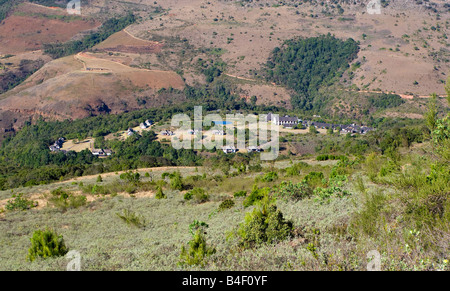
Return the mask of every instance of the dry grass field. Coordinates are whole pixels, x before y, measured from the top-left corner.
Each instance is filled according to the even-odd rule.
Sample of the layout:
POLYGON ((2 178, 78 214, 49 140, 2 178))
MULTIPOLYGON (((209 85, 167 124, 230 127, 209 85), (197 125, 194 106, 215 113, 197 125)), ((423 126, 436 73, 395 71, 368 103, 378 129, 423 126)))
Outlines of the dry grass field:
POLYGON ((63 145, 62 150, 71 151, 80 152, 87 149, 92 150, 95 141, 93 138, 89 138, 81 141, 75 140, 67 140, 63 145))
POLYGON ((63 9, 52 9, 42 6, 29 3, 23 3, 15 10, 13 14, 4 20, 0 26, 0 55, 9 54, 19 54, 41 49, 42 45, 46 43, 61 42, 67 41, 81 32, 98 27, 101 23, 93 19, 87 19, 80 17, 71 16, 63 9))
MULTIPOLYGON (((414 96, 428 96, 431 91, 443 95, 442 83, 450 72, 449 25, 445 12, 436 13, 412 3, 395 2, 383 9, 381 14, 369 14, 362 5, 344 5, 342 15, 329 5, 284 5, 271 0, 248 3, 237 1, 171 0, 155 3, 149 0, 132 0, 127 2, 95 0, 83 8, 83 18, 67 16, 64 11, 28 4, 22 5, 0 25, 0 54, 11 52, 18 54, 11 59, 11 67, 16 66, 23 59, 44 59, 47 64, 18 87, 0 96, 0 107, 3 123, 18 129, 26 116, 53 118, 80 118, 95 112, 105 104, 114 113, 141 108, 136 99, 148 98, 146 107, 157 106, 173 100, 158 99, 155 92, 161 88, 182 88, 186 85, 204 84, 204 77, 194 70, 198 58, 208 59, 211 55, 204 53, 205 48, 219 54, 227 66, 224 76, 235 85, 241 97, 248 100, 253 96, 257 97, 256 104, 275 105, 291 109, 290 99, 293 92, 258 79, 257 75, 275 47, 281 46, 285 40, 297 37, 309 37, 330 33, 341 39, 352 38, 360 42, 361 49, 351 69, 352 76, 345 74, 340 82, 352 90, 356 87, 362 92, 382 91, 397 93, 410 100, 414 96), (99 26, 97 20, 132 8, 140 18, 137 23, 111 36, 88 52, 52 61, 40 51, 32 52, 27 50, 38 50, 43 43, 70 40, 80 32, 99 26), (18 115, 15 124, 8 116, 18 115)), ((419 118, 420 112, 402 112, 391 115, 419 118)))
MULTIPOLYGON (((153 35, 176 36, 187 39, 197 47, 223 48, 226 52, 221 56, 230 66, 228 73, 241 77, 252 78, 252 73, 265 63, 271 51, 285 40, 298 36, 307 37, 330 33, 340 38, 353 38, 361 43, 361 50, 356 61, 361 63, 352 82, 360 88, 373 90, 380 88, 384 91, 390 91, 401 94, 410 93, 426 96, 430 91, 442 94, 442 82, 450 70, 450 56, 448 48, 448 40, 444 37, 450 32, 447 18, 434 15, 422 7, 405 9, 403 5, 391 5, 384 9, 380 15, 370 15, 361 7, 351 7, 342 15, 332 16, 321 13, 322 7, 312 7, 306 4, 296 8, 289 6, 269 7, 257 2, 243 6, 236 2, 221 1, 210 3, 203 1, 171 1, 161 3, 162 8, 170 9, 170 13, 164 13, 157 19, 140 23, 129 28, 129 32, 141 38, 150 39, 153 35), (417 85, 412 84, 417 81, 417 85)), ((274 5, 275 1, 266 1, 274 5)))

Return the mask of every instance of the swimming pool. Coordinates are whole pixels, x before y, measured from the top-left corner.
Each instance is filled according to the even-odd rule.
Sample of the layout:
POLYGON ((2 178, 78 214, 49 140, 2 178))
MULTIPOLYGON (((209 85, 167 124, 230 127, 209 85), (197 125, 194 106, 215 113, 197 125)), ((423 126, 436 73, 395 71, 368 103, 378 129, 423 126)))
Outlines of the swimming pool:
POLYGON ((217 125, 223 125, 232 124, 232 122, 228 121, 212 121, 217 125))

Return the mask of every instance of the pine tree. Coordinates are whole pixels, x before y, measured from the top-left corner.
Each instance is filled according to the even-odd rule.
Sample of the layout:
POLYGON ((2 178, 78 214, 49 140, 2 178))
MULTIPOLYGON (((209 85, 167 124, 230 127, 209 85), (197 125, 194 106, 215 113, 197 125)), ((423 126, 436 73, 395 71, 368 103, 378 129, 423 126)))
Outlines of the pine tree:
POLYGON ((47 230, 43 231, 39 230, 34 232, 33 236, 30 240, 32 245, 29 249, 27 257, 29 261, 34 261, 38 257, 46 258, 51 257, 60 256, 64 256, 68 251, 65 245, 64 239, 55 232, 51 230, 47 230))
POLYGON ((159 186, 157 188, 156 199, 167 199, 167 196, 163 193, 162 188, 163 187, 159 186))
POLYGON ((216 248, 207 246, 206 240, 204 236, 204 232, 202 228, 199 228, 196 232, 193 238, 189 243, 189 250, 184 246, 182 246, 179 265, 198 265, 204 267, 205 265, 205 259, 216 252, 216 248))

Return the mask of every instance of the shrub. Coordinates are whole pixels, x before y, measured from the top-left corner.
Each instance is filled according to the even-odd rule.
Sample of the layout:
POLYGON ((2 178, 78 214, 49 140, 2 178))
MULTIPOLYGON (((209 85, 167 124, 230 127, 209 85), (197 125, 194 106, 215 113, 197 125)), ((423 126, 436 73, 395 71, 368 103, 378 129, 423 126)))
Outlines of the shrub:
POLYGON ((332 197, 343 198, 343 197, 351 195, 351 193, 340 188, 335 186, 334 186, 327 188, 323 188, 319 187, 314 190, 314 195, 316 196, 315 201, 322 203, 328 203, 332 197))
POLYGON ((365 171, 372 182, 376 182, 376 179, 381 166, 382 162, 381 158, 374 152, 371 152, 367 157, 365 161, 365 171))
POLYGON ((120 179, 125 180, 130 183, 137 184, 139 183, 140 179, 140 174, 138 173, 134 173, 130 171, 127 172, 120 175, 120 179))
POLYGON ((384 177, 389 175, 390 174, 398 172, 401 170, 399 166, 394 162, 390 160, 387 163, 381 167, 379 174, 380 177, 384 177))
POLYGON ((106 187, 101 185, 94 184, 96 185, 89 184, 85 186, 83 186, 80 182, 80 187, 82 192, 84 193, 93 194, 100 194, 104 195, 111 194, 110 190, 106 187))
POLYGON ((289 177, 296 176, 300 174, 300 171, 294 166, 286 168, 286 176, 289 177))
POLYGON ((128 209, 124 209, 123 212, 123 214, 116 213, 116 215, 126 223, 129 225, 131 225, 140 228, 145 228, 146 224, 145 218, 141 215, 136 214, 135 212, 128 209))
POLYGON ((277 208, 272 199, 271 201, 267 195, 262 201, 258 203, 256 208, 251 212, 246 214, 245 218, 245 222, 240 225, 237 231, 237 234, 240 239, 239 245, 245 248, 252 248, 265 243, 273 243, 281 241, 291 237, 293 229, 293 223, 285 220, 282 213, 277 208))
POLYGON ((195 234, 192 240, 188 243, 189 249, 184 246, 182 246, 180 257, 179 266, 188 265, 198 265, 204 267, 206 263, 205 264, 205 259, 209 256, 215 253, 216 251, 214 247, 208 247, 206 240, 202 231, 203 230, 198 229, 195 234))
POLYGON ((184 200, 191 200, 192 198, 192 193, 190 190, 189 192, 185 193, 184 198, 184 200))
POLYGON ((49 200, 49 202, 53 204, 56 207, 64 211, 69 208, 77 208, 86 205, 87 201, 86 196, 75 196, 69 192, 62 190, 62 188, 57 188, 59 189, 56 189, 51 192, 52 196, 49 200))
POLYGON ((46 258, 51 257, 64 256, 68 251, 65 245, 64 239, 55 232, 51 230, 44 230, 46 231, 36 230, 31 239, 31 246, 28 251, 27 259, 30 261, 34 261, 38 257, 46 258))
POLYGON ((184 197, 185 200, 193 200, 198 203, 202 203, 205 202, 209 200, 209 196, 208 195, 203 188, 195 188, 185 194, 184 197))
POLYGON ((223 211, 227 209, 229 209, 233 207, 234 207, 235 203, 233 200, 229 199, 228 199, 224 201, 219 205, 219 211, 223 211))
POLYGON ((254 185, 252 192, 250 194, 243 202, 244 207, 248 207, 253 205, 257 203, 256 202, 261 200, 266 196, 268 196, 269 190, 269 188, 264 188, 258 189, 257 185, 254 185))
POLYGON ((331 172, 330 174, 330 178, 333 178, 339 176, 346 176, 350 174, 349 168, 347 166, 343 166, 337 165, 333 167, 331 172))
POLYGON ((222 182, 224 179, 224 177, 220 175, 215 175, 212 177, 214 181, 218 182, 222 182))
POLYGON ((179 190, 179 191, 183 190, 184 186, 182 181, 181 174, 178 172, 176 172, 170 177, 171 179, 170 185, 173 190, 179 190))
POLYGON ((266 182, 270 182, 274 181, 278 179, 278 174, 275 172, 268 172, 270 173, 266 173, 261 179, 261 181, 266 182))
POLYGON ((309 185, 303 182, 302 182, 295 184, 289 181, 290 182, 283 181, 279 186, 275 186, 272 190, 275 197, 278 197, 286 199, 295 200, 299 200, 310 197, 312 196, 313 192, 309 185))
POLYGON ((162 188, 163 187, 159 186, 157 188, 157 192, 155 196, 156 199, 167 199, 167 196, 163 193, 162 188))
POLYGON ((252 172, 261 172, 263 168, 262 167, 260 164, 256 164, 254 165, 250 165, 248 166, 248 170, 252 172))
POLYGON ((242 190, 244 191, 239 191, 234 193, 233 195, 235 198, 240 197, 246 197, 247 193, 247 191, 246 191, 242 190))
POLYGON ((316 157, 317 162, 318 161, 335 160, 348 161, 348 157, 344 156, 340 156, 328 154, 324 154, 316 157))
POLYGON ((286 168, 286 176, 298 176, 300 173, 301 169, 307 168, 310 166, 304 162, 300 162, 290 167, 286 168))
POLYGON ((103 180, 100 174, 97 178, 97 183, 103 182, 103 180))
POLYGON ((87 202, 87 200, 86 196, 75 196, 73 195, 69 197, 69 208, 77 208, 83 206, 85 206, 87 202))
POLYGON ((138 187, 134 184, 128 184, 127 186, 126 184, 125 191, 126 192, 129 194, 133 194, 137 192, 138 191, 138 187))
POLYGON ((306 177, 305 175, 304 182, 306 183, 310 186, 314 188, 317 186, 322 184, 322 180, 324 179, 324 176, 322 172, 310 172, 306 177))
POLYGON ((7 211, 8 210, 10 211, 21 210, 26 210, 30 209, 34 207, 37 207, 38 203, 35 201, 30 200, 21 196, 24 194, 18 194, 17 196, 15 195, 12 196, 14 199, 8 201, 5 207, 7 211))
POLYGON ((344 184, 348 182, 348 178, 347 175, 334 175, 334 176, 329 178, 328 185, 328 186, 335 187, 340 187, 344 186, 344 184))

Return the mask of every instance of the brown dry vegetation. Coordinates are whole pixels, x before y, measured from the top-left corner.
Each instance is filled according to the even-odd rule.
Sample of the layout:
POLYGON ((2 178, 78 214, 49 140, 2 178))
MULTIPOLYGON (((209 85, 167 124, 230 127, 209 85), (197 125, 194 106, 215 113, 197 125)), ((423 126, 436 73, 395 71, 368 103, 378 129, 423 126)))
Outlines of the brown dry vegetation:
POLYGON ((80 32, 92 29, 99 26, 101 23, 93 19, 86 19, 79 17, 69 16, 63 9, 49 9, 28 3, 24 3, 17 8, 13 13, 0 24, 0 54, 17 54, 40 49, 44 43, 59 42, 64 42, 69 40, 80 32), (66 16, 66 19, 58 19, 57 16, 66 16))
MULTIPOLYGON (((147 39, 152 35, 177 36, 188 39, 195 46, 201 47, 224 48, 225 52, 222 57, 230 66, 228 73, 239 76, 252 78, 251 70, 259 70, 261 64, 265 63, 271 51, 283 41, 297 36, 308 37, 329 33, 333 34, 340 38, 353 38, 361 43, 362 50, 358 56, 358 60, 362 63, 352 83, 361 88, 378 89, 400 93, 410 92, 420 95, 425 95, 431 92, 443 93, 441 81, 450 70, 450 55, 448 49, 448 40, 443 37, 448 34, 449 27, 445 17, 439 18, 422 7, 413 7, 406 9, 402 6, 391 5, 384 9, 381 15, 370 15, 361 7, 348 8, 343 15, 331 17, 320 12, 322 8, 312 7, 305 4, 296 8, 287 6, 275 7, 260 7, 261 2, 244 6, 226 1, 210 3, 203 1, 172 1, 161 3, 162 8, 170 9, 170 13, 162 14, 158 19, 143 22, 128 29, 130 33, 147 39), (435 31, 430 28, 439 25, 441 31, 435 31), (312 19, 309 14, 319 15, 312 19), (415 80, 419 85, 412 85, 415 80), (420 50, 415 50, 416 45, 420 50), (399 51, 395 51, 398 45, 399 51)), ((274 5, 276 1, 264 1, 274 5)))
MULTIPOLYGON (((297 37, 309 37, 329 33, 341 38, 351 37, 360 42, 361 50, 355 63, 361 63, 352 70, 353 76, 346 74, 342 81, 348 86, 358 87, 362 91, 377 91, 392 92, 406 96, 427 96, 431 91, 442 95, 442 82, 450 70, 450 58, 448 37, 449 25, 443 9, 440 15, 415 4, 402 5, 395 3, 383 9, 381 15, 369 15, 361 5, 343 5, 345 12, 340 15, 328 7, 305 4, 298 6, 273 6, 279 2, 269 0, 243 4, 237 1, 170 0, 162 2, 132 0, 127 2, 95 0, 83 8, 83 17, 98 19, 131 9, 142 18, 135 24, 113 35, 93 48, 92 52, 52 61, 28 79, 25 83, 0 97, 0 127, 2 131, 13 127, 17 129, 25 119, 41 116, 48 118, 79 118, 92 114, 100 114, 104 103, 114 113, 141 108, 136 102, 136 98, 148 98, 146 106, 164 105, 171 98, 158 99, 154 91, 166 87, 183 88, 185 84, 192 85, 205 83, 204 78, 194 70, 197 58, 209 58, 204 53, 187 51, 180 40, 184 40, 195 49, 221 49, 220 57, 229 65, 225 73, 245 99, 257 96, 257 104, 276 105, 289 108, 291 91, 260 80, 255 75, 267 60, 272 50, 285 40, 297 37), (156 6, 160 6, 159 14, 149 14, 156 6), (174 71, 182 74, 183 80, 174 71)), ((13 50, 19 52, 39 48, 42 43, 68 40, 81 31, 98 26, 98 21, 77 17, 61 20, 43 16, 65 14, 64 10, 50 9, 37 5, 23 4, 0 25, 1 53, 13 50)), ((419 118, 420 110, 406 110, 385 115, 419 118)), ((26 58, 41 56, 39 51, 32 56, 27 52, 26 58)), ((18 62, 26 56, 16 55, 14 62, 18 62)), ((353 110, 350 106, 341 112, 353 110)))

